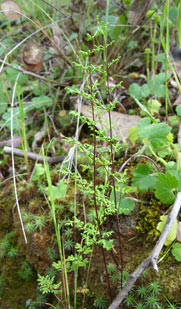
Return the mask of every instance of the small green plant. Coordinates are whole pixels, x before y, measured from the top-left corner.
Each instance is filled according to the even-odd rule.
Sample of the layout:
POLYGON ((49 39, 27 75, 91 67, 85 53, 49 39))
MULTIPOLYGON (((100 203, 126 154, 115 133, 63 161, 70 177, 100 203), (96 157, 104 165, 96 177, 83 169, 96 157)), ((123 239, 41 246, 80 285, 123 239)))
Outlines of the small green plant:
MULTIPOLYGON (((126 297, 124 301, 124 302, 127 307, 131 307, 137 309, 143 309, 166 308, 164 303, 163 305, 159 298, 159 294, 161 294, 161 288, 160 284, 156 281, 152 281, 154 282, 151 282, 146 285, 141 285, 137 287, 139 288, 134 288, 126 297)), ((173 306, 173 309, 175 305, 170 303, 167 298, 167 304, 169 304, 169 306, 173 306)))
POLYGON ((41 290, 42 294, 46 294, 51 293, 56 294, 60 293, 60 289, 59 288, 61 284, 60 282, 56 284, 57 283, 54 283, 55 276, 54 278, 54 276, 50 277, 49 275, 43 276, 39 274, 38 273, 38 278, 37 280, 39 284, 40 292, 41 290))
POLYGON ((145 302, 145 306, 147 306, 147 308, 157 309, 155 308, 157 308, 159 304, 159 300, 158 300, 157 296, 153 295, 148 295, 146 298, 145 302))
POLYGON ((9 256, 11 258, 16 258, 18 254, 18 250, 17 249, 14 245, 14 233, 12 232, 7 233, 4 237, 4 238, 0 243, 0 258, 6 258, 4 257, 9 256))
POLYGON ((24 261, 22 265, 20 270, 18 272, 18 276, 22 279, 26 281, 31 281, 35 276, 35 272, 32 268, 30 264, 29 265, 28 261, 24 261))
MULTIPOLYGON (((66 90, 66 97, 70 96, 73 102, 74 98, 78 104, 84 102, 89 105, 92 118, 80 115, 80 109, 71 113, 64 121, 64 125, 73 115, 77 120, 77 129, 80 124, 86 124, 91 133, 91 137, 88 143, 82 144, 78 138, 79 130, 75 132, 75 138, 67 138, 67 142, 72 144, 69 154, 61 166, 61 170, 55 181, 53 174, 46 160, 46 156, 50 148, 42 151, 44 158, 44 165, 36 163, 31 180, 37 184, 39 193, 44 195, 50 210, 48 214, 34 214, 29 211, 24 211, 23 216, 26 231, 30 233, 37 231, 41 233, 46 224, 54 224, 56 239, 54 245, 56 249, 48 248, 47 255, 53 263, 44 276, 38 274, 38 282, 40 289, 43 294, 53 293, 65 308, 71 309, 73 300, 74 309, 77 307, 77 288, 79 283, 78 276, 83 268, 88 280, 93 251, 98 247, 102 254, 108 290, 111 297, 111 283, 121 280, 121 287, 125 285, 128 275, 121 266, 122 271, 118 271, 118 267, 113 264, 107 262, 107 254, 111 253, 115 259, 118 254, 122 261, 122 247, 120 239, 120 233, 119 218, 131 214, 135 207, 135 203, 130 194, 143 195, 149 194, 161 203, 168 205, 173 204, 177 192, 181 191, 178 148, 174 143, 174 139, 170 128, 167 123, 161 122, 153 116, 159 113, 162 103, 161 99, 165 97, 167 111, 167 83, 170 76, 167 72, 156 74, 156 61, 155 52, 156 36, 158 28, 159 16, 154 16, 151 21, 151 32, 152 50, 147 50, 147 81, 141 86, 134 83, 129 87, 129 93, 139 107, 142 115, 146 115, 132 131, 134 137, 130 137, 130 141, 139 149, 133 158, 141 156, 144 161, 132 169, 132 180, 129 171, 119 171, 114 159, 120 152, 122 145, 112 133, 111 114, 119 103, 112 92, 117 88, 119 90, 121 83, 111 86, 111 68, 119 62, 120 57, 108 62, 108 50, 114 51, 113 42, 108 42, 109 37, 116 40, 120 38, 120 34, 127 35, 127 27, 120 28, 122 24, 127 24, 126 15, 121 15, 115 19, 114 15, 109 16, 109 1, 106 1, 106 17, 101 19, 107 23, 98 22, 94 34, 90 18, 85 23, 85 29, 89 29, 87 41, 87 46, 82 44, 84 50, 74 53, 77 61, 70 75, 84 79, 80 87, 74 84, 66 90), (100 129, 95 119, 97 115, 101 117, 105 112, 108 118, 104 128, 100 129), (101 152, 105 143, 107 153, 104 157, 101 152), (149 55, 152 54, 151 69, 149 65, 149 55), (116 19, 117 26, 108 25, 107 22, 115 23, 116 19), (74 275, 74 289, 70 284, 74 275), (114 257, 114 246, 118 253, 114 257), (153 163, 144 163, 147 159, 153 163), (171 159, 177 162, 173 166, 171 159), (59 299, 57 293, 62 294, 59 299)), ((18 132, 22 126, 24 145, 27 160, 27 150, 25 124, 26 117, 37 111, 44 110, 44 121, 48 122, 45 109, 55 112, 56 100, 48 94, 49 90, 35 81, 30 88, 32 96, 27 108, 24 108, 21 96, 26 93, 29 82, 25 74, 19 77, 19 92, 18 97, 19 107, 13 107, 13 115, 14 131, 18 132)), ((159 301, 160 285, 156 282, 152 282, 147 286, 142 286, 128 294, 125 300, 125 304, 130 307, 140 308, 161 308, 159 301)), ((6 92, 1 81, 4 106, 0 112, 1 122, 6 128, 10 128, 10 117, 12 109, 8 108, 9 103, 7 99, 12 92, 8 82, 15 83, 17 76, 16 70, 9 68, 4 72, 3 78, 8 84, 6 92)), ((5 237, 0 244, 0 257, 17 257, 17 250, 13 245, 12 237, 5 237)), ((20 278, 29 281, 32 276, 31 266, 24 262, 19 273, 20 278)), ((103 296, 97 295, 93 305, 97 308, 108 308, 108 302, 103 296)), ((172 254, 180 261, 180 247, 177 243, 172 245, 172 254)), ((52 17, 40 8, 41 12, 52 22, 52 17)), ((127 46, 131 48, 136 46, 136 41, 131 41, 127 46)), ((31 299, 26 303, 36 306, 31 299)), ((73 46, 67 37, 70 47, 73 46)), ((123 1, 124 5, 131 1, 123 1)), ((178 5, 178 15, 181 9, 178 5)), ((40 5, 33 2, 35 7, 40 5)), ((177 28, 181 29, 178 21, 177 28)), ((178 107, 178 116, 181 114, 178 107)), ((88 3, 85 8, 90 8, 88 3)))
POLYGON ((31 212, 24 210, 22 211, 22 215, 25 225, 25 230, 29 233, 33 233, 37 230, 41 231, 44 226, 45 226, 46 222, 46 218, 45 216, 40 214, 41 215, 36 215, 31 213, 31 212))
POLYGON ((2 295, 4 293, 6 285, 6 280, 1 274, 0 277, 0 295, 2 295))
POLYGON ((135 297, 134 296, 131 292, 125 297, 124 302, 127 307, 133 306, 135 303, 135 297))
POLYGON ((95 308, 102 309, 106 309, 108 305, 108 303, 106 299, 105 300, 104 296, 96 296, 96 297, 93 304, 95 308))

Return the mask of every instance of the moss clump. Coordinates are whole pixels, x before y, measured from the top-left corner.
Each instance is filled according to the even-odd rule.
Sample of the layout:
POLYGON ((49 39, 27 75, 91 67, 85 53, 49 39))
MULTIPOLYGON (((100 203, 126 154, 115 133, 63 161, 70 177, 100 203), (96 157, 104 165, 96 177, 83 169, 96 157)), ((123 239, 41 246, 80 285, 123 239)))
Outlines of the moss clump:
POLYGON ((148 204, 141 204, 140 206, 138 222, 136 228, 140 233, 143 233, 147 235, 146 239, 150 239, 154 240, 159 236, 159 232, 156 229, 156 227, 159 221, 160 216, 162 213, 162 205, 160 201, 153 200, 148 204))

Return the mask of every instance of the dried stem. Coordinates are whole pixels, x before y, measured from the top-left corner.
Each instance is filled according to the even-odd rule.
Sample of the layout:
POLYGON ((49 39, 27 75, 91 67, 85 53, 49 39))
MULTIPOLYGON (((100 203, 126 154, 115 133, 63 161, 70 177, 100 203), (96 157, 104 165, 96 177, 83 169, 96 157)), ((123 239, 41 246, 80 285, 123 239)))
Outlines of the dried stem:
MULTIPOLYGON (((113 135, 112 133, 112 129, 111 112, 109 108, 108 113, 109 124, 110 134, 110 146, 111 154, 112 172, 112 184, 114 195, 114 199, 115 209, 117 209, 116 191, 114 173, 115 169, 114 164, 114 156, 112 139, 113 135)), ((123 262, 123 258, 121 241, 119 227, 119 222, 118 211, 116 211, 116 226, 118 238, 119 248, 121 263, 121 288, 122 286, 122 280, 123 262)), ((107 100, 109 104, 110 102, 110 97, 109 80, 109 74, 108 65, 106 62, 107 87, 107 100)))
MULTIPOLYGON (((102 240, 102 231, 99 219, 98 212, 97 204, 96 199, 96 148, 97 144, 96 137, 95 125, 94 124, 93 131, 94 140, 93 165, 93 179, 94 197, 94 206, 96 213, 97 222, 100 235, 100 236, 102 240)), ((108 285, 109 293, 111 301, 112 301, 112 297, 110 283, 106 260, 105 252, 103 247, 101 247, 102 249, 102 253, 105 267, 107 283, 108 285)), ((90 79, 90 89, 91 97, 93 96, 92 77, 91 70, 89 75, 90 79)), ((92 112, 92 118, 95 123, 94 103, 92 98, 91 102, 92 112)))
POLYGON ((122 302, 133 286, 136 281, 140 276, 144 270, 148 267, 150 263, 152 263, 154 270, 158 272, 157 262, 158 258, 159 255, 171 229, 178 215, 179 211, 181 207, 181 193, 180 191, 177 195, 175 202, 171 211, 169 215, 163 231, 162 232, 154 248, 151 253, 138 267, 130 276, 125 286, 120 291, 108 309, 115 309, 119 307, 119 306, 122 302))

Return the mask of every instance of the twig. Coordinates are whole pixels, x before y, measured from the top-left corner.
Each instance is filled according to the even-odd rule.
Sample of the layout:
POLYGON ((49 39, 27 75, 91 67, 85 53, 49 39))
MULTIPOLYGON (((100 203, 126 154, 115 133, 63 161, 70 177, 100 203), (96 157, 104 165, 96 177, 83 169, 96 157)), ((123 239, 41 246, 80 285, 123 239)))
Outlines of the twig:
POLYGON ((22 73, 36 78, 48 83, 52 83, 56 85, 65 86, 67 86, 67 84, 55 81, 56 80, 50 80, 42 76, 32 72, 25 70, 18 66, 18 67, 15 66, 7 62, 0 59, 0 63, 3 63, 4 65, 8 65, 7 66, 12 68, 22 73))
POLYGON ((126 166, 130 161, 139 157, 141 157, 145 158, 149 160, 154 164, 158 171, 160 171, 159 167, 158 166, 154 160, 149 157, 145 155, 141 155, 142 154, 138 155, 134 155, 127 159, 122 165, 118 172, 119 173, 121 173, 126 166))
POLYGON ((116 297, 111 304, 108 309, 116 309, 122 302, 136 281, 140 276, 144 270, 148 267, 151 262, 155 271, 156 269, 157 273, 158 271, 157 263, 158 257, 166 240, 171 229, 173 224, 177 217, 180 209, 181 207, 181 193, 180 191, 177 195, 175 202, 169 216, 168 217, 167 222, 154 248, 151 253, 138 267, 130 276, 130 277, 123 289, 121 289, 119 293, 116 297))
MULTIPOLYGON (((24 157, 24 151, 16 148, 7 147, 7 146, 3 148, 3 149, 6 154, 11 154, 13 150, 13 153, 14 155, 20 157, 24 157)), ((27 155, 28 159, 36 161, 42 163, 44 162, 44 159, 42 155, 39 155, 31 152, 27 152, 27 155)), ((55 164, 63 161, 65 157, 65 156, 61 155, 63 156, 48 157, 46 158, 49 164, 55 164)))
MULTIPOLYGON (((27 155, 28 159, 42 163, 44 163, 44 159, 42 155, 39 155, 35 153, 31 152, 27 152, 27 155)), ((64 161, 65 158, 67 158, 67 156, 63 155, 62 156, 46 157, 48 163, 51 164, 55 164, 64 161)), ((13 154, 16 156, 20 157, 24 157, 24 151, 16 148, 13 148, 13 154)), ((7 154, 11 154, 12 152, 12 148, 7 146, 6 145, 3 149, 4 153, 7 154)), ((106 150, 101 150, 98 152, 102 153, 107 152, 106 150)), ((85 154, 85 152, 81 152, 80 154, 84 156, 85 154)))

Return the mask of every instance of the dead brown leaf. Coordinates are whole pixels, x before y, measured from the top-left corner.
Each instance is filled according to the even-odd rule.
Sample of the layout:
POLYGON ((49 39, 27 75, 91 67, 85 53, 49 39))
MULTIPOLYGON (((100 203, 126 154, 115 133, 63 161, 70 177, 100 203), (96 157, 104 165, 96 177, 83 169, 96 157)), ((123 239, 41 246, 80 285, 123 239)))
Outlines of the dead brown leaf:
POLYGON ((1 4, 1 8, 6 16, 10 19, 13 20, 19 19, 21 16, 21 12, 22 14, 21 8, 18 3, 15 2, 10 0, 6 0, 8 1, 3 1, 1 4))
POLYGON ((42 47, 33 42, 28 42, 24 48, 21 54, 21 58, 25 69, 29 71, 38 73, 40 70, 43 64, 43 53, 41 48, 42 47))

